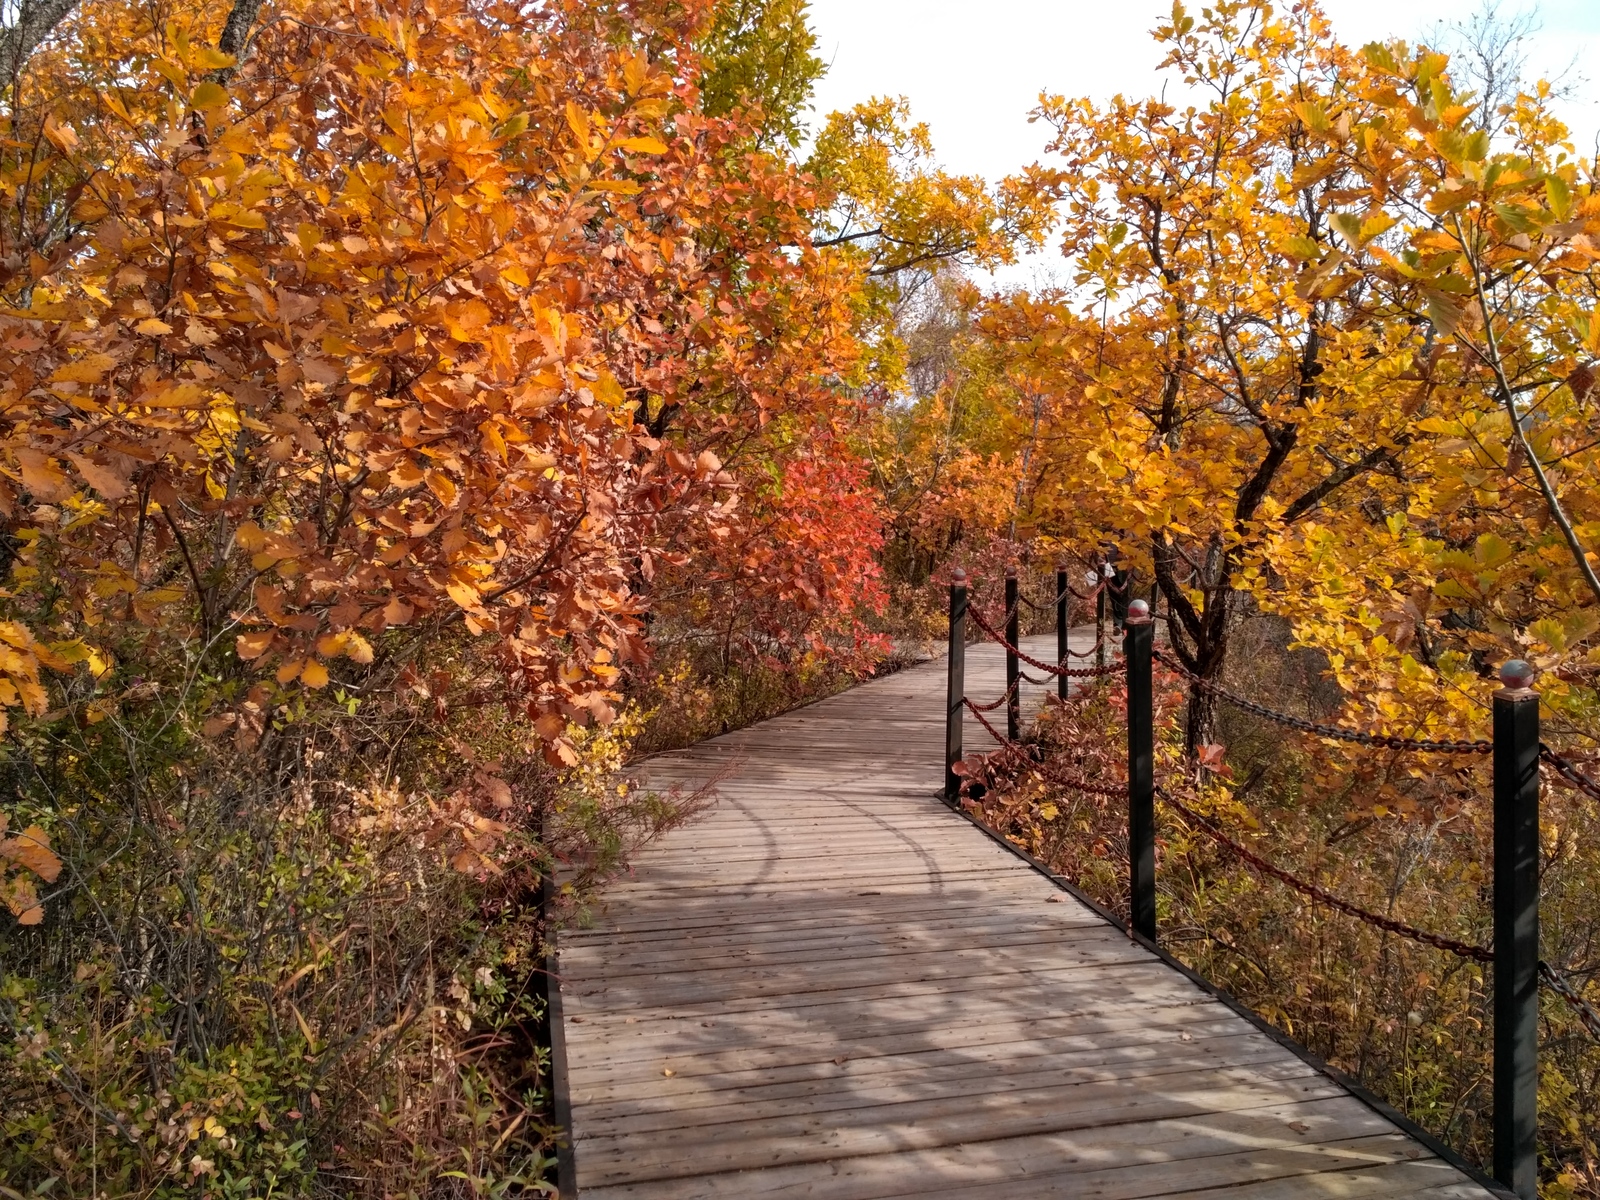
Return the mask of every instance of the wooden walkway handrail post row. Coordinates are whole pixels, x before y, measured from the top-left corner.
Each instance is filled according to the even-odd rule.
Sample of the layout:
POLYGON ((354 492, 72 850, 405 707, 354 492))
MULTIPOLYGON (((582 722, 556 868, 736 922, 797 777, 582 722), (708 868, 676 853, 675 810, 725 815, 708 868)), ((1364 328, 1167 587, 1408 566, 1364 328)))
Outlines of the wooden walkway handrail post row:
MULTIPOLYGON (((1494 846, 1492 951, 1477 951, 1472 957, 1493 963, 1493 1176, 1522 1200, 1536 1200, 1538 1176, 1537 1126, 1539 959, 1539 766, 1541 752, 1538 693, 1532 688, 1533 668, 1522 660, 1510 660, 1501 669, 1502 686, 1494 696, 1492 748, 1483 744, 1416 742, 1416 748, 1474 752, 1493 750, 1494 846)), ((1155 620, 1146 601, 1133 600, 1124 629, 1122 666, 1127 686, 1127 810, 1131 927, 1136 934, 1157 943, 1156 830, 1154 764, 1153 677, 1155 620)), ((945 800, 960 804, 963 723, 968 703, 963 687, 970 606, 967 576, 958 568, 949 587, 949 646, 945 800)), ((1004 644, 1008 709, 1016 703, 1019 637, 1017 618, 1018 574, 1014 566, 1005 573, 1006 620, 1004 644)), ((1293 727, 1366 744, 1392 746, 1401 740, 1361 735, 1279 715, 1248 702, 1242 707, 1293 727)), ((1063 697, 1069 673, 1064 567, 1057 566, 1058 677, 1063 697)), ((1406 935, 1410 928, 1343 905, 1344 910, 1406 935)), ((1105 584, 1097 589, 1097 633, 1103 632, 1105 584)), ((1008 711, 1008 739, 1016 744, 1019 724, 1008 711)), ((1207 682, 1191 675, 1190 683, 1203 687, 1207 682)), ((1436 946, 1449 941, 1421 936, 1436 946)))

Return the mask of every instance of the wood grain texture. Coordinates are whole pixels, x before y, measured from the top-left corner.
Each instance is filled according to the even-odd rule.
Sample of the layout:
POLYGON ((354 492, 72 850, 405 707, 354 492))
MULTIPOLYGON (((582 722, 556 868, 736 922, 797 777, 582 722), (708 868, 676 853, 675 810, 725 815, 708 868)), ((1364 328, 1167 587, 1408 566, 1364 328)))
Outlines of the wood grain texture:
MULTIPOLYGON (((695 787, 717 778, 716 802, 641 854, 629 875, 608 885, 590 924, 561 934, 560 970, 578 1187, 586 1200, 661 1200, 1094 1197, 1367 1198, 1413 1196, 1459 1200, 1493 1195, 943 806, 935 794, 942 778, 943 661, 906 670, 738 733, 650 760, 637 773, 650 788, 695 787)), ((992 647, 968 649, 968 695, 992 699, 1003 690, 1003 659, 992 647)), ((994 744, 970 716, 964 727, 968 752, 994 744)), ((1052 655, 1053 638, 1032 638, 1026 648, 1038 658, 1052 655)), ((1036 710, 1046 689, 1024 684, 1024 709, 1036 710)))

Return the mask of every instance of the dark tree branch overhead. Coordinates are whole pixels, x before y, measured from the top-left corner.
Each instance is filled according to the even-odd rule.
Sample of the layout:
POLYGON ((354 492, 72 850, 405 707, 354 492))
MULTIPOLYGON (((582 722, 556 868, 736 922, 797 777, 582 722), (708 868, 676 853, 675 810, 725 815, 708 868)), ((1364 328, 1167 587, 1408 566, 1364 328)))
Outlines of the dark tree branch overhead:
POLYGON ((884 234, 881 227, 875 229, 813 241, 813 247, 822 248, 851 242, 884 234))
POLYGON ((1291 523, 1315 508, 1330 494, 1345 483, 1366 472, 1378 468, 1393 458, 1393 447, 1379 446, 1370 450, 1360 458, 1339 467, 1291 503, 1284 511, 1283 520, 1287 523, 1291 523))

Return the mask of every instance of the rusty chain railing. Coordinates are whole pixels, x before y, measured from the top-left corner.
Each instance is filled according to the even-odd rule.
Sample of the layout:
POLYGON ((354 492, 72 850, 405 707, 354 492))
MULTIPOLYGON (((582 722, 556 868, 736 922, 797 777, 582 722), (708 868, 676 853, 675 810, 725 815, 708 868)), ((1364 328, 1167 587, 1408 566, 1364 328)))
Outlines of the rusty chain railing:
MULTIPOLYGON (((1493 706, 1494 739, 1459 740, 1401 737, 1311 721, 1260 704, 1192 671, 1175 654, 1155 648, 1149 606, 1137 599, 1129 604, 1122 661, 1088 668, 1069 667, 1067 598, 1104 600, 1112 584, 1103 578, 1086 598, 1071 589, 1064 566, 1057 566, 1058 662, 1048 663, 1021 651, 1017 625, 1019 596, 1015 569, 1007 573, 1005 630, 1000 630, 967 602, 965 576, 956 571, 950 587, 951 646, 946 747, 946 797, 959 804, 963 777, 961 722, 970 711, 1003 751, 1060 786, 1128 801, 1131 929, 1155 942, 1155 798, 1241 862, 1317 903, 1390 934, 1494 968, 1494 1175, 1520 1196, 1533 1200, 1537 1183, 1537 1060, 1538 996, 1541 985, 1570 1007, 1586 1032, 1600 1040, 1600 1014, 1563 972, 1538 957, 1538 809, 1541 761, 1567 785, 1600 800, 1600 785, 1573 762, 1539 741, 1539 697, 1532 689, 1533 669, 1518 659, 1505 664, 1493 706), (1492 756, 1494 776, 1494 934, 1492 948, 1453 939, 1364 908, 1271 862, 1229 833, 1216 821, 1154 783, 1153 663, 1158 660, 1198 690, 1278 725, 1317 737, 1404 753, 1492 756), (1043 685, 1055 677, 1064 700, 1070 679, 1126 674, 1128 725, 1128 772, 1125 784, 1116 787, 1063 773, 1019 741, 1019 682, 1043 685), (982 706, 965 697, 965 626, 968 619, 1006 654, 1007 690, 1000 700, 982 706), (1006 702, 1009 728, 1003 734, 983 715, 1006 702), (1044 680, 1022 674, 1020 662, 1044 672, 1044 680)), ((1103 606, 1096 627, 1104 643, 1103 606)))
POLYGON ((1325 907, 1331 908, 1380 930, 1477 962, 1488 963, 1495 961, 1493 952, 1485 948, 1422 930, 1405 922, 1379 914, 1348 901, 1275 865, 1228 836, 1215 820, 1200 813, 1159 786, 1156 792, 1164 802, 1237 857, 1261 873, 1276 879, 1325 907))
POLYGON ((1241 696, 1191 671, 1173 654, 1156 649, 1155 658, 1200 689, 1238 708, 1283 726, 1320 737, 1371 747, 1408 751, 1450 754, 1491 754, 1494 744, 1486 740, 1439 740, 1417 739, 1378 734, 1312 721, 1277 711, 1241 696))

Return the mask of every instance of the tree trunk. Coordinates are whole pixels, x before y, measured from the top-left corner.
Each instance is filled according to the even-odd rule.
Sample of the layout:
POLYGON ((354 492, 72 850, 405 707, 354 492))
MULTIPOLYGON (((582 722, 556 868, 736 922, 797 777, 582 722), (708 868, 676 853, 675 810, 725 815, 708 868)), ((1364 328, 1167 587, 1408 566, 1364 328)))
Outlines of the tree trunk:
POLYGON ((1188 691, 1185 719, 1185 757, 1192 759, 1196 757, 1201 747, 1214 743, 1217 709, 1217 699, 1215 695, 1195 684, 1191 684, 1188 691))
MULTIPOLYGON (((1234 592, 1231 586, 1231 564, 1219 541, 1213 541, 1202 564, 1186 582, 1201 593, 1198 609, 1180 585, 1179 564, 1189 565, 1162 533, 1152 537, 1152 557, 1156 584, 1167 601, 1168 648, 1188 671, 1208 683, 1220 680, 1227 654, 1231 610, 1234 592)), ((1217 698, 1198 684, 1189 685, 1183 749, 1187 758, 1196 758, 1201 747, 1215 742, 1217 698)))

